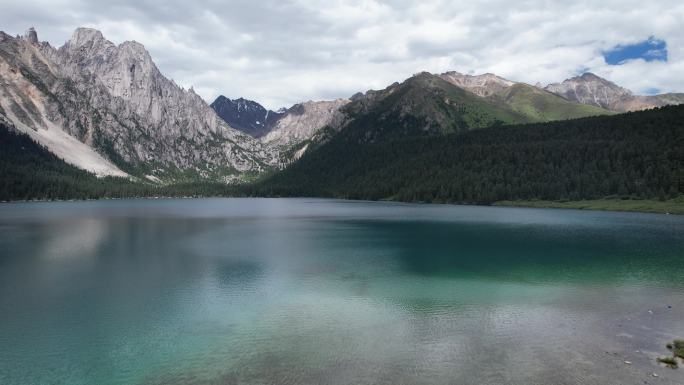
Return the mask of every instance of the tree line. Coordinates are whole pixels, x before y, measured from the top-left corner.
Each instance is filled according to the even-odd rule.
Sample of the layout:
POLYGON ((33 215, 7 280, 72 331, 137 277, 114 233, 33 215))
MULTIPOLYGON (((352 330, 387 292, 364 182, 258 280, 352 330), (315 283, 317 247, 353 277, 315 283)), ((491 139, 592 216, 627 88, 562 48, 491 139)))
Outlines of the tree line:
POLYGON ((546 123, 500 126, 447 135, 387 135, 384 140, 375 142, 359 141, 358 133, 342 131, 316 147, 283 171, 269 175, 249 184, 233 186, 207 181, 162 185, 111 177, 100 178, 66 163, 26 136, 0 125, 0 200, 121 198, 159 196, 299 196, 378 200, 389 199, 406 201, 472 203, 490 203, 503 200, 575 200, 611 197, 649 199, 668 199, 684 194, 684 105, 665 107, 647 111, 546 123))
POLYGON ((684 106, 671 106, 647 111, 545 123, 492 127, 455 135, 402 137, 378 143, 362 143, 342 132, 325 144, 305 155, 288 169, 250 187, 252 195, 281 196, 316 196, 358 199, 393 199, 405 201, 488 203, 504 200, 575 200, 611 197, 628 198, 672 198, 684 193, 684 106))

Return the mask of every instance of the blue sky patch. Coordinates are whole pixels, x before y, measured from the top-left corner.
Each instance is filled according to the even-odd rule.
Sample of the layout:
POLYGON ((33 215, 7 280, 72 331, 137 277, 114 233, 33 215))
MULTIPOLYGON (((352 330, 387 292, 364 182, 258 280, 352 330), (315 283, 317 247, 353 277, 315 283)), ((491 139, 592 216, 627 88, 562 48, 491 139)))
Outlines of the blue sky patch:
POLYGON ((612 65, 619 65, 633 59, 643 59, 648 62, 653 61, 667 61, 667 45, 666 41, 651 36, 646 40, 633 44, 623 45, 619 45, 607 51, 602 52, 606 63, 612 65))
POLYGON ((658 88, 648 88, 644 90, 641 91, 645 94, 648 95, 653 95, 660 94, 662 91, 658 88))

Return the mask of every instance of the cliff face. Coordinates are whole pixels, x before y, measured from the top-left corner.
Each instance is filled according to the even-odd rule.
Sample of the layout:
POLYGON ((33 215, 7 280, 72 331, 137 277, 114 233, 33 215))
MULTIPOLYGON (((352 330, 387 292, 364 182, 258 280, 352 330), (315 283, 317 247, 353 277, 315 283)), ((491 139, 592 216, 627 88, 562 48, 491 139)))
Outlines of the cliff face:
POLYGON ((296 104, 287 109, 281 109, 276 112, 268 110, 257 102, 240 98, 232 100, 224 96, 220 96, 210 105, 222 119, 232 126, 243 132, 260 139, 263 145, 279 154, 280 165, 283 166, 300 157, 307 149, 306 142, 312 139, 325 127, 338 128, 345 118, 345 114, 340 109, 351 101, 347 99, 339 99, 328 101, 309 101, 296 104))
POLYGON ((349 99, 337 99, 330 101, 310 101, 297 104, 286 110, 278 120, 274 122, 270 132, 262 138, 263 142, 270 146, 289 146, 296 145, 310 138, 320 129, 329 125, 334 125, 343 118, 339 109, 349 103, 349 99))
POLYGON ((135 42, 125 42, 117 46, 104 38, 100 32, 92 29, 79 28, 65 45, 57 49, 38 41, 36 31, 29 31, 24 38, 15 38, 3 33, 0 37, 0 112, 21 131, 31 130, 39 142, 51 148, 49 141, 41 140, 49 131, 52 136, 64 133, 90 148, 105 161, 136 176, 150 175, 163 178, 182 173, 227 180, 233 179, 246 172, 258 172, 276 165, 276 153, 257 140, 230 127, 191 89, 186 91, 162 75, 143 46, 135 42))
POLYGON ((275 112, 267 109, 257 102, 241 98, 233 100, 221 95, 209 106, 216 111, 218 116, 231 126, 247 134, 256 138, 262 137, 272 130, 274 123, 284 115, 282 112, 275 112))

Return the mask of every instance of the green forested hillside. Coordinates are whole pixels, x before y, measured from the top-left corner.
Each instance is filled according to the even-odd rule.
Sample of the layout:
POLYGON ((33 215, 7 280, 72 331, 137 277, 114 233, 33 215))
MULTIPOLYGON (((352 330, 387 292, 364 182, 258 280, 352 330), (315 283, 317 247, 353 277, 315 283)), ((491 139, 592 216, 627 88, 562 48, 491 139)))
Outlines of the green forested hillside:
MULTIPOLYGON (((406 201, 489 203, 504 201, 565 200, 576 201, 609 197, 648 199, 665 199, 681 197, 672 204, 681 205, 684 184, 684 106, 673 106, 648 111, 546 123, 494 127, 454 134, 420 132, 401 136, 391 136, 369 142, 361 140, 362 127, 341 131, 283 171, 248 185, 233 187, 215 183, 189 183, 181 185, 161 186, 118 178, 100 178, 67 164, 22 134, 0 127, 0 176, 0 200, 45 199, 80 199, 110 197, 162 196, 311 196, 359 199, 392 199, 406 201)), ((627 205, 643 211, 643 205, 627 205)))
POLYGON ((61 199, 80 199, 153 196, 226 195, 229 187, 218 183, 185 184, 169 186, 158 186, 147 183, 135 182, 128 179, 111 177, 99 178, 90 173, 68 164, 23 134, 15 132, 0 123, 0 201, 42 199, 40 200, 61 199))
POLYGON ((463 132, 468 130, 506 124, 529 122, 529 118, 512 110, 507 106, 495 103, 477 96, 444 80, 437 76, 427 73, 420 73, 401 83, 395 84, 381 91, 371 91, 363 98, 354 101, 343 108, 344 112, 349 119, 343 129, 348 137, 355 135, 358 142, 376 142, 417 135, 448 134, 463 132))
POLYGON ((249 191, 256 195, 283 196, 317 196, 362 199, 393 199, 405 201, 473 202, 488 203, 505 200, 558 199, 574 200, 603 198, 610 196, 665 199, 684 193, 684 106, 673 106, 648 111, 546 123, 495 127, 453 135, 410 135, 391 140, 371 142, 358 142, 359 132, 343 130, 324 145, 308 153, 286 170, 252 186, 249 191))

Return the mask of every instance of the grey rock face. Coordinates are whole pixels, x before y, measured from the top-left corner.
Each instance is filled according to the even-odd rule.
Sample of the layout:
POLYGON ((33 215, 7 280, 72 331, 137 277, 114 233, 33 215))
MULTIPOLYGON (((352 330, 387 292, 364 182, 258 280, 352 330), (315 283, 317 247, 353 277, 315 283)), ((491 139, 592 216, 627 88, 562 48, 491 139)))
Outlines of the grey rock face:
POLYGON ((284 165, 302 155, 306 147, 299 148, 300 144, 312 138, 318 131, 327 126, 337 126, 344 118, 339 109, 350 102, 346 99, 340 99, 329 101, 309 101, 296 104, 287 109, 283 108, 275 112, 264 108, 259 103, 241 98, 232 100, 220 95, 211 105, 220 117, 232 126, 252 136, 259 138, 266 147, 275 150, 280 156, 280 164, 284 165))
POLYGON ((551 84, 545 87, 545 90, 552 92, 569 100, 584 104, 597 106, 619 112, 634 111, 674 104, 679 104, 684 103, 684 94, 678 93, 655 95, 635 95, 630 91, 596 75, 590 73, 586 73, 580 76, 568 79, 560 83, 551 84))
POLYGON ((34 28, 35 27, 30 27, 26 32, 24 36, 24 39, 30 43, 34 44, 38 43, 38 40, 37 33, 34 28))
POLYGON ((451 71, 438 75, 443 79, 452 84, 469 91, 481 97, 487 97, 502 92, 516 83, 490 73, 475 76, 462 74, 455 71, 451 71))
POLYGON ((326 126, 335 125, 343 118, 340 108, 349 103, 349 99, 338 99, 330 101, 310 101, 297 104, 286 110, 283 114, 274 124, 270 132, 262 138, 262 141, 270 147, 279 147, 296 145, 310 138, 320 129, 326 126))
POLYGON ((614 83, 590 73, 585 74, 565 80, 561 83, 556 83, 546 86, 545 90, 563 97, 569 100, 584 104, 592 105, 608 109, 613 109, 612 107, 623 99, 632 97, 632 92, 619 86, 614 83))
POLYGON ((105 39, 99 31, 80 27, 65 45, 56 49, 45 43, 32 43, 33 37, 37 42, 37 34, 29 33, 26 39, 16 39, 2 33, 0 41, 0 80, 3 86, 0 98, 3 109, 13 111, 11 120, 17 120, 23 126, 38 130, 54 126, 93 148, 100 154, 120 167, 139 175, 166 175, 177 170, 189 171, 200 177, 231 179, 244 172, 258 172, 276 165, 277 154, 257 140, 230 127, 191 89, 186 91, 162 75, 143 46, 135 42, 125 42, 117 46, 105 39))
POLYGON ((232 127, 256 138, 262 137, 272 130, 274 125, 285 113, 272 111, 266 109, 257 102, 240 98, 233 100, 220 95, 210 106, 217 114, 221 118, 232 127))

